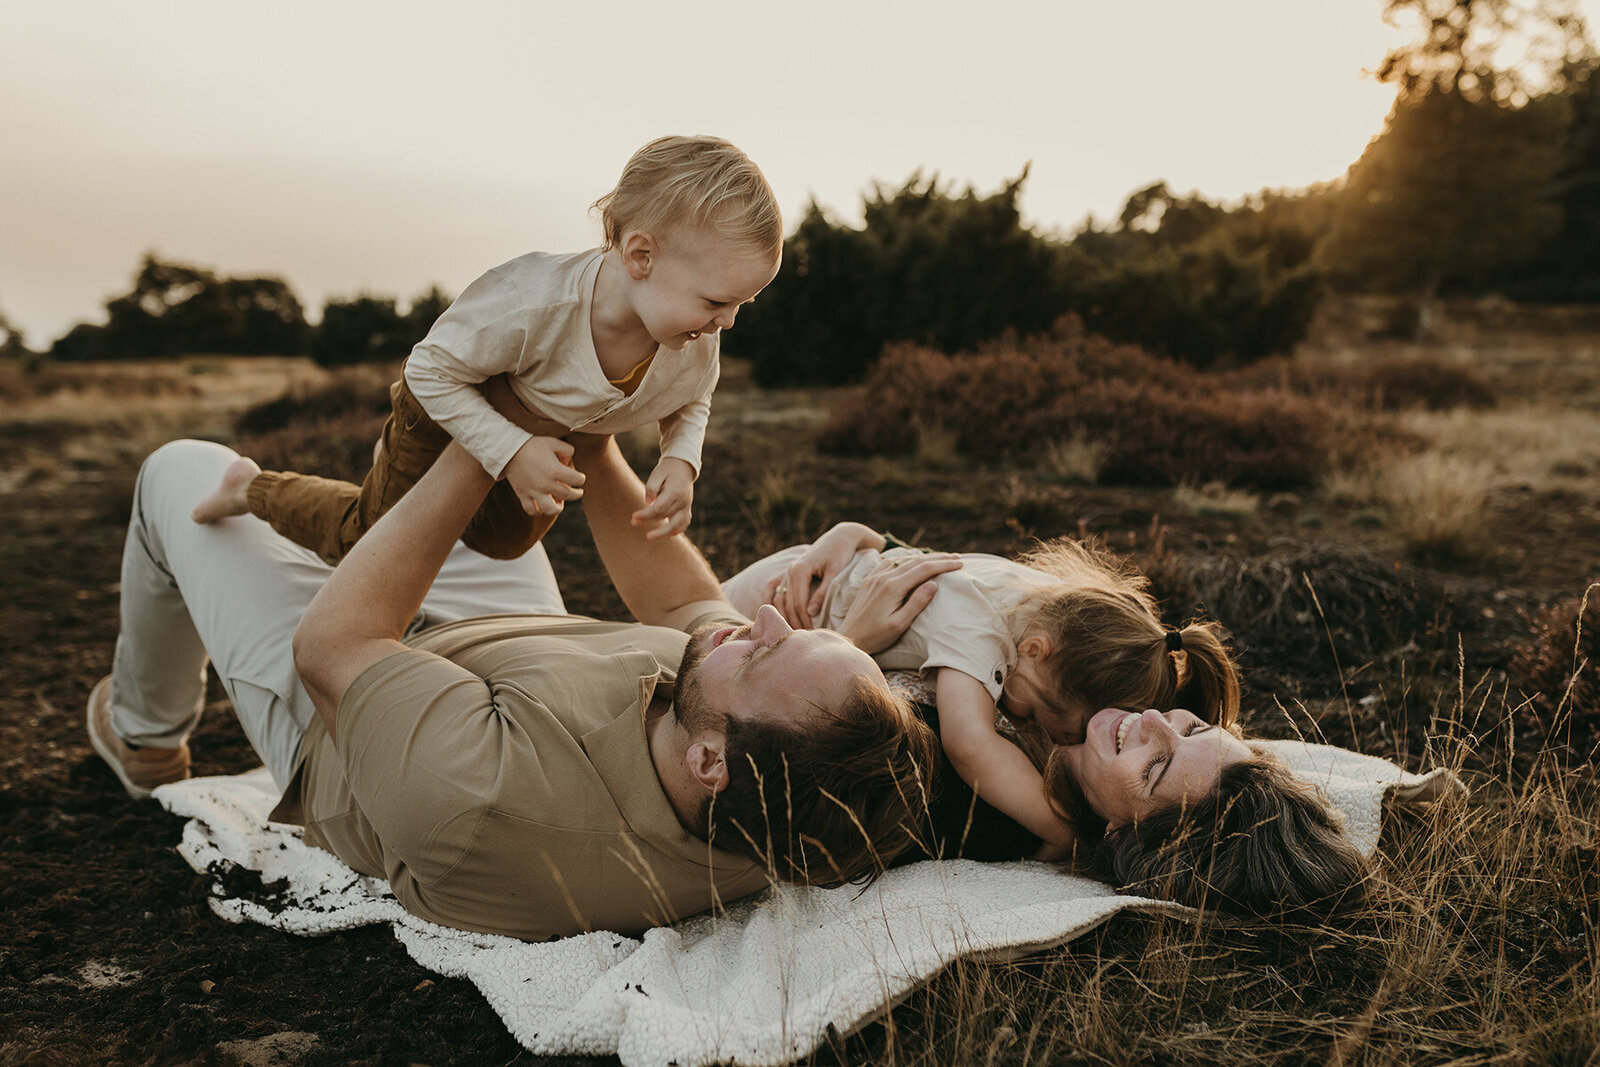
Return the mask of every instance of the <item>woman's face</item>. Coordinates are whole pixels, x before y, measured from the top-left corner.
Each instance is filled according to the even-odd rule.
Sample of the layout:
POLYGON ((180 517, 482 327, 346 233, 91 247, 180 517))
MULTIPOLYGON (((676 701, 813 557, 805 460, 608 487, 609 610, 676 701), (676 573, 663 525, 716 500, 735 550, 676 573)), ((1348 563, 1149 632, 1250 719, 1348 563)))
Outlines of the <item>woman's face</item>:
POLYGON ((1252 755, 1249 746, 1224 728, 1209 725, 1187 710, 1131 712, 1109 708, 1097 712, 1090 721, 1083 744, 1064 746, 1059 752, 1088 803, 1113 828, 1133 823, 1149 814, 1209 795, 1215 789, 1222 770, 1252 755))

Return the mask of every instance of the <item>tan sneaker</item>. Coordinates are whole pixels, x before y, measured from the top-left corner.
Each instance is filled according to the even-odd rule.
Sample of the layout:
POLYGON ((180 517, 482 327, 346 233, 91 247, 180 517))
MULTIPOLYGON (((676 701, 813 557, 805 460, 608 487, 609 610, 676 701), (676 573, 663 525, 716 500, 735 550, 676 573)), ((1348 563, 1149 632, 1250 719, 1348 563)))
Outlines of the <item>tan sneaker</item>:
POLYGON ((93 749, 115 773, 130 796, 139 799, 149 798, 155 787, 189 778, 190 754, 187 744, 181 744, 177 748, 131 747, 115 734, 111 724, 110 711, 111 676, 107 675, 95 686, 89 697, 87 708, 87 730, 93 749))

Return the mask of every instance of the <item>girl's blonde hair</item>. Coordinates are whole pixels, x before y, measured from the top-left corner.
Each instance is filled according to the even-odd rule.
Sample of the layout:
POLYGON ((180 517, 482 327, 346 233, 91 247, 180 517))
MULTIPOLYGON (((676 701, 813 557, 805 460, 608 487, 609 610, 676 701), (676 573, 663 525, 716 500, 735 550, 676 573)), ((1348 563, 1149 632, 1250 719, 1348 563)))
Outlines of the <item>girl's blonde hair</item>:
POLYGON ((1238 722, 1240 693, 1237 667, 1219 626, 1208 621, 1192 621, 1172 632, 1162 624, 1146 578, 1128 563, 1095 546, 1065 539, 1039 546, 1018 562, 1060 580, 1025 597, 1010 616, 1011 637, 1019 642, 1032 633, 1044 637, 1051 645, 1042 665, 1059 693, 1087 705, 1090 712, 1109 706, 1134 710, 1186 708, 1205 721, 1228 727, 1238 722))
POLYGON ((653 140, 635 152, 626 165, 617 186, 591 205, 601 212, 605 249, 619 246, 626 230, 650 231, 658 240, 675 228, 690 223, 711 228, 724 240, 777 255, 783 246, 783 223, 776 197, 758 167, 739 149, 723 139, 709 136, 667 136, 653 140))

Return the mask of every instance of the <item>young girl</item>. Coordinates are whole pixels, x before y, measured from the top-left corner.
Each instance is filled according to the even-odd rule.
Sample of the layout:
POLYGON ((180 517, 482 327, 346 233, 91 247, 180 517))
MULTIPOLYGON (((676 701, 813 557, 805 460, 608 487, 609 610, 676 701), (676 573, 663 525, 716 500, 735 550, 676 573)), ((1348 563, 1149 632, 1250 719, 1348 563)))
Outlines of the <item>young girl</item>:
MULTIPOLYGON (((1075 842, 1069 797, 1053 798, 1033 760, 1002 734, 996 712, 1036 741, 1061 746, 1081 742, 1089 718, 1101 708, 1188 708, 1206 722, 1230 727, 1238 717, 1239 687, 1236 667, 1214 623, 1194 622, 1170 631, 1160 621, 1146 578, 1109 555, 1067 539, 1040 547, 1017 562, 985 554, 962 554, 962 569, 938 576, 938 593, 897 643, 875 656, 882 668, 931 671, 942 744, 953 767, 980 797, 1047 843, 1039 858, 1062 856, 1075 842)), ((770 602, 797 627, 840 628, 867 576, 878 566, 918 558, 920 550, 889 546, 884 536, 859 523, 841 523, 810 545, 790 548, 751 565, 723 585, 727 597, 745 615, 770 602)))
POLYGON ((582 496, 583 475, 570 467, 572 431, 609 435, 656 421, 661 431, 661 460, 647 481, 647 503, 632 518, 653 539, 687 528, 711 394, 719 375, 719 334, 776 274, 782 250, 782 220, 774 195, 758 168, 732 144, 712 137, 663 137, 642 147, 629 161, 616 188, 595 204, 602 212, 604 243, 598 250, 562 255, 531 253, 491 270, 468 287, 414 349, 391 393, 393 409, 363 486, 284 472, 262 472, 250 460, 239 460, 192 515, 200 523, 249 511, 334 564, 370 526, 418 481, 453 437, 499 482, 461 540, 493 559, 516 558, 538 542, 567 502, 582 496))

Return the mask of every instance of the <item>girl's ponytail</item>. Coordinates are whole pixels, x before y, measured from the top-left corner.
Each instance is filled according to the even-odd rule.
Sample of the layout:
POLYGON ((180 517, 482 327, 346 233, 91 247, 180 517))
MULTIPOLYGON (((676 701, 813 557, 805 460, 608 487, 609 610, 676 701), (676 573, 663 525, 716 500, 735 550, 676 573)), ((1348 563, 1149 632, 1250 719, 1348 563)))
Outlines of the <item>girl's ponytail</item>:
POLYGON ((1174 706, 1188 709, 1206 722, 1231 727, 1238 721, 1240 704, 1240 686, 1237 665, 1220 635, 1216 623, 1191 622, 1175 632, 1182 647, 1183 667, 1174 697, 1174 706))

